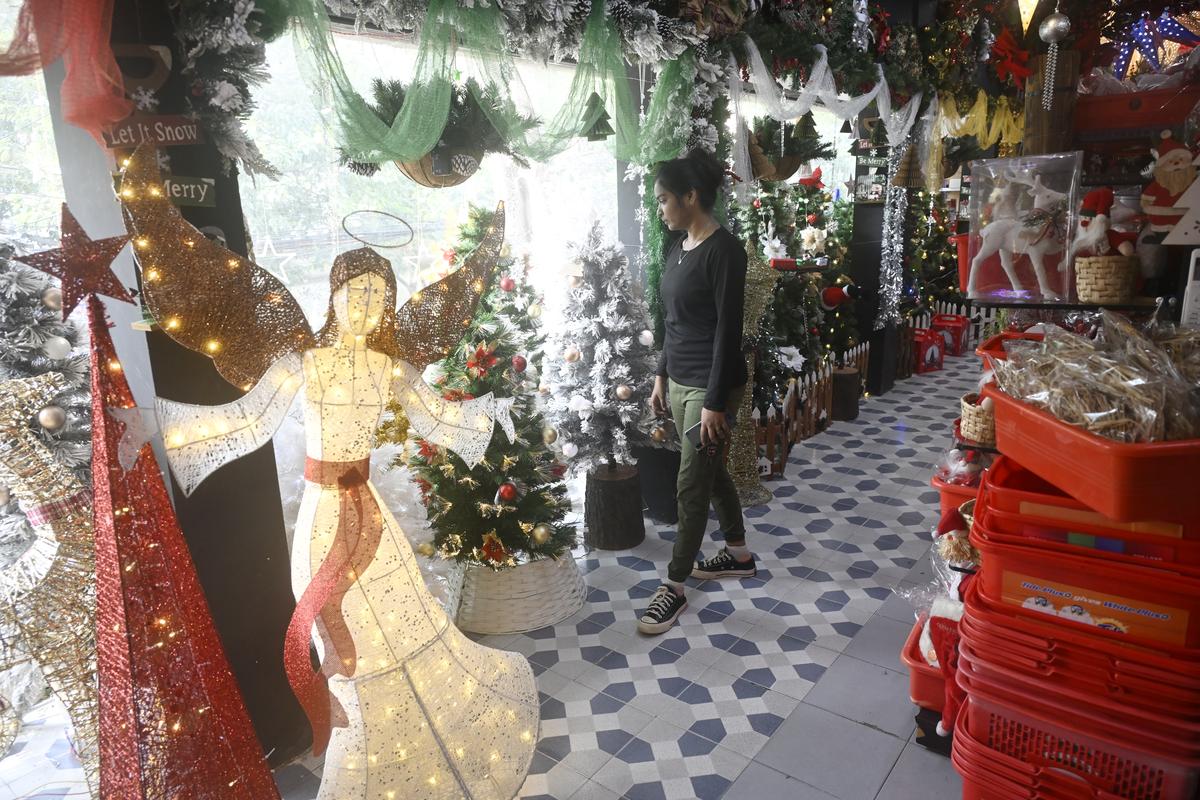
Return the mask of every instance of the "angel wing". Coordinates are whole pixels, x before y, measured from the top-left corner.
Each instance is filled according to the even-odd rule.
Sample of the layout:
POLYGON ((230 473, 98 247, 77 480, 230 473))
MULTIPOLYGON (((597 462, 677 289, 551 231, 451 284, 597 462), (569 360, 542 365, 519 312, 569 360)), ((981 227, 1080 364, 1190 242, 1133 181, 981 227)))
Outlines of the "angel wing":
POLYGON ((505 203, 500 202, 483 239, 458 270, 413 294, 397 313, 397 337, 402 359, 420 369, 449 355, 460 340, 474 315, 479 300, 488 289, 503 246, 505 230, 505 203))
POLYGON ((129 230, 133 233, 134 250, 142 271, 142 288, 146 306, 166 334, 185 347, 212 357, 219 373, 230 383, 249 390, 279 358, 313 347, 316 340, 303 311, 284 284, 258 265, 211 240, 184 219, 165 194, 157 160, 157 150, 151 145, 140 145, 126 164, 119 194, 129 230))

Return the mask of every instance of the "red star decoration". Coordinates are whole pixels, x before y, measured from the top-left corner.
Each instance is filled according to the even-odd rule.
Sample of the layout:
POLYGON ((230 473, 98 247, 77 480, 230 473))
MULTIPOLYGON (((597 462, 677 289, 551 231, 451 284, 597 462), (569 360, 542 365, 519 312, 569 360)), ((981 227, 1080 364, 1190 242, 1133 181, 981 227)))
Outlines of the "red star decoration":
POLYGON ((61 248, 19 257, 15 259, 45 273, 58 277, 61 282, 63 297, 63 319, 67 318, 79 301, 92 294, 99 294, 133 304, 133 299, 111 270, 111 263, 131 237, 126 235, 93 241, 84 231, 64 203, 62 207, 61 248))

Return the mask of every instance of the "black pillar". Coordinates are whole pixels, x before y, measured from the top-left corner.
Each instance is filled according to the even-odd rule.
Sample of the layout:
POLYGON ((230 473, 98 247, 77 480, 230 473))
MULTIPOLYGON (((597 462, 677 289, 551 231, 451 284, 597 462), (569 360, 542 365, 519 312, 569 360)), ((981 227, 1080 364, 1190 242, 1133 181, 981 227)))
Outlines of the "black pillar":
MULTIPOLYGON (((274 765, 300 754, 309 743, 309 727, 288 686, 283 669, 283 640, 294 604, 291 590, 289 561, 273 450, 269 445, 218 470, 188 498, 173 484, 176 510, 220 637, 263 748, 274 765)), ((168 399, 200 404, 227 403, 242 394, 219 376, 209 358, 181 347, 156 328, 144 336, 127 330, 121 337, 147 355, 153 393, 168 399)), ((219 228, 232 251, 246 255, 246 240, 236 174, 227 173, 212 143, 166 147, 172 175, 215 179, 216 207, 180 209, 192 225, 219 228)), ((114 13, 112 43, 162 45, 171 49, 174 64, 158 95, 158 114, 185 114, 185 82, 179 71, 182 59, 166 1, 118 0, 114 13)), ((71 155, 72 159, 105 160, 104 174, 115 168, 115 158, 93 146, 90 152, 71 155)), ((115 208, 111 179, 105 184, 80 189, 93 194, 104 193, 115 208)), ((122 61, 122 69, 136 75, 146 65, 122 61)), ((63 161, 64 182, 76 179, 67 159, 63 161)), ((145 406, 151 399, 142 395, 138 402, 145 406)))

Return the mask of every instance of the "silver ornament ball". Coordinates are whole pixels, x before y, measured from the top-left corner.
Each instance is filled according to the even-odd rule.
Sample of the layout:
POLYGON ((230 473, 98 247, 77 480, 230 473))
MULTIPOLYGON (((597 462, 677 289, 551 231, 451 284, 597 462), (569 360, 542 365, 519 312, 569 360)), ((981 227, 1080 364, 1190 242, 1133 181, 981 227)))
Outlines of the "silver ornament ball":
POLYGON ((651 347, 654 343, 654 335, 652 331, 648 330, 644 330, 640 332, 638 339, 640 344, 646 347, 651 347))
POLYGON ((615 389, 615 394, 618 399, 623 401, 627 401, 633 396, 633 388, 625 384, 620 384, 615 389))
POLYGON ((70 342, 66 338, 59 336, 51 336, 43 344, 42 349, 46 356, 53 360, 60 360, 65 359, 70 355, 72 347, 70 342))
POLYGON ((1066 14, 1055 12, 1046 17, 1039 26, 1039 36, 1045 43, 1057 43, 1063 41, 1069 34, 1071 30, 1071 23, 1066 14))
POLYGON ((38 422, 42 427, 49 431, 56 431, 62 428, 66 424, 67 418, 65 410, 58 406, 48 406, 39 411, 37 416, 38 422))
POLYGON ((41 294, 41 302, 48 309, 61 311, 63 307, 63 296, 60 288, 56 287, 49 287, 41 294))
POLYGON ((562 445, 562 451, 564 456, 568 458, 573 458, 578 454, 579 450, 578 446, 573 443, 567 442, 562 445))

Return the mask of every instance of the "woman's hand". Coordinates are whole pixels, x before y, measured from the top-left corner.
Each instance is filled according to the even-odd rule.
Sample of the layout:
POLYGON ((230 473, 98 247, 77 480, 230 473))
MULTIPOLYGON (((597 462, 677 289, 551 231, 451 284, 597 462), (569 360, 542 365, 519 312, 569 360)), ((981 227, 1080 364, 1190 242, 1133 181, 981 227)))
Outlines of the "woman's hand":
POLYGON ((656 376, 654 386, 650 398, 651 409, 656 416, 665 417, 668 413, 667 400, 666 402, 667 383, 665 378, 661 376, 656 376))
POLYGON ((724 442, 728 436, 729 428, 725 413, 703 408, 701 414, 701 440, 703 445, 718 444, 724 442))

